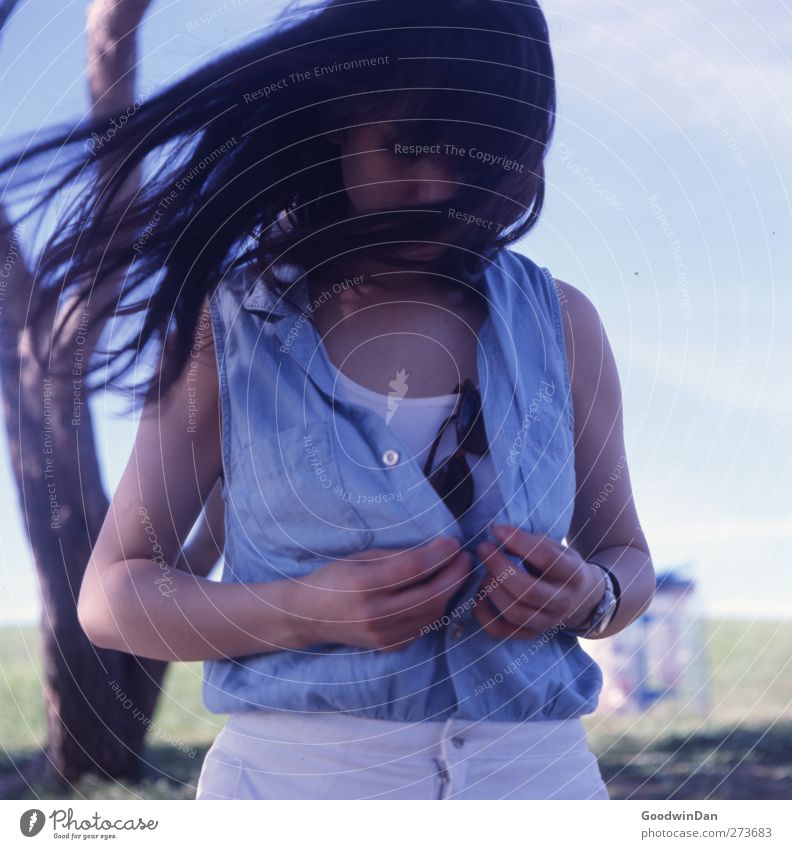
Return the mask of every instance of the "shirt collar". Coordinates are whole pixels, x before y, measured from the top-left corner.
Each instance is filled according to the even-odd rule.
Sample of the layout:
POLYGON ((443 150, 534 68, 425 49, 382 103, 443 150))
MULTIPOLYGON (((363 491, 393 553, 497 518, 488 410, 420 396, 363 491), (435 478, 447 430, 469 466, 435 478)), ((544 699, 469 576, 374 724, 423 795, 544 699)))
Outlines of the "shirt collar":
MULTIPOLYGON (((299 276, 299 271, 294 266, 289 266, 279 274, 280 278, 292 281, 285 295, 279 295, 267 285, 260 274, 256 278, 251 288, 242 301, 242 307, 248 311, 260 314, 265 321, 275 323, 290 315, 298 315, 309 311, 309 292, 307 275, 299 276)), ((488 303, 492 303, 493 291, 491 276, 493 272, 492 263, 487 263, 486 269, 481 278, 480 288, 488 303)), ((256 274, 251 264, 244 267, 245 276, 256 274)))
MULTIPOLYGON (((248 311, 261 314, 265 321, 276 322, 291 314, 298 314, 308 309, 308 278, 304 275, 297 280, 298 272, 290 266, 285 272, 286 276, 291 276, 292 282, 285 296, 279 295, 266 284, 261 275, 257 276, 248 294, 243 298, 242 305, 248 311), (298 306, 294 306, 289 301, 295 302, 298 306)), ((256 274, 251 265, 244 267, 245 276, 256 274)))

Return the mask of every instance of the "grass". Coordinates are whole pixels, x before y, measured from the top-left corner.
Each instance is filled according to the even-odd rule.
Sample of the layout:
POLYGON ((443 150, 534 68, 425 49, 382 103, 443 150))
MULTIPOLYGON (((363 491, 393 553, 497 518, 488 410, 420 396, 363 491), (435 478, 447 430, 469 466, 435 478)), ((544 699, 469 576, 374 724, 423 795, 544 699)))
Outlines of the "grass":
MULTIPOLYGON (((657 799, 754 798, 792 799, 792 623, 709 620, 706 624, 710 682, 710 710, 703 715, 681 710, 679 705, 660 703, 639 716, 619 717, 585 716, 584 723, 612 798, 657 799)), ((67 793, 45 784, 34 785, 15 798, 104 799, 192 799, 203 758, 226 718, 207 712, 201 702, 202 663, 171 664, 149 733, 146 757, 148 777, 133 786, 86 776, 67 793)), ((38 751, 45 738, 39 634, 35 628, 4 628, 0 633, 0 774, 15 772, 18 765, 38 751)))
POLYGON ((596 715, 584 718, 592 750, 598 755, 601 771, 613 798, 654 799, 792 799, 792 622, 731 620, 707 620, 706 624, 706 653, 710 671, 708 709, 704 714, 682 709, 683 705, 660 702, 639 716, 600 718, 596 715))

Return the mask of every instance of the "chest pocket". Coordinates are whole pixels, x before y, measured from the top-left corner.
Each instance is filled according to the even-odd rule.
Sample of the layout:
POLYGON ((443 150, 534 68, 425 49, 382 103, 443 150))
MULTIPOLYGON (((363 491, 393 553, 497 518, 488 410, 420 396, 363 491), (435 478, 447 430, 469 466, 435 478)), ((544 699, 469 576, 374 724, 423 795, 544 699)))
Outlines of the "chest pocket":
POLYGON ((339 559, 370 547, 374 536, 355 506, 344 495, 345 491, 329 421, 313 420, 298 424, 247 443, 239 448, 237 475, 242 484, 240 495, 240 519, 248 535, 262 554, 271 553, 273 557, 301 562, 339 559))

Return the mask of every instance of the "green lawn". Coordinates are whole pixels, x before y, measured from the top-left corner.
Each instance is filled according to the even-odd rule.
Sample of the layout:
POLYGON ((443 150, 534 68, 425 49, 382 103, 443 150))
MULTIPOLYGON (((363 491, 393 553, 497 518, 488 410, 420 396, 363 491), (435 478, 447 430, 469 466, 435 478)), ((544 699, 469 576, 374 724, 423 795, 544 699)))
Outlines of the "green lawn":
POLYGON ((663 702, 637 717, 604 719, 583 718, 612 798, 678 799, 792 799, 792 622, 753 622, 737 620, 710 620, 706 622, 708 660, 710 669, 710 711, 700 715, 663 702))
MULTIPOLYGON (((612 798, 792 798, 792 623, 751 623, 734 620, 712 620, 707 622, 712 708, 709 715, 684 714, 672 705, 660 704, 638 717, 604 719, 595 715, 583 718, 612 798)), ((143 798, 194 798, 196 779, 206 750, 226 719, 207 712, 200 702, 202 663, 170 664, 162 695, 149 734, 148 760, 151 778, 131 787, 86 777, 66 797, 43 784, 18 797, 118 799, 143 798)), ((0 630, 0 773, 12 771, 44 741, 44 715, 41 697, 39 643, 36 628, 0 630)))

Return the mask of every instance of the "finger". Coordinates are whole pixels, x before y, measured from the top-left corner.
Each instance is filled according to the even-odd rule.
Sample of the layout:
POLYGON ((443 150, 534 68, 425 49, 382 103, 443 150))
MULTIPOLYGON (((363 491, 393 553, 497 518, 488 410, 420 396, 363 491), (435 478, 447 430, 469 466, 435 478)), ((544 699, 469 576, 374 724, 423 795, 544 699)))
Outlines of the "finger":
MULTIPOLYGON (((544 579, 535 579, 527 577, 517 569, 514 576, 510 576, 498 585, 516 601, 534 609, 545 609, 549 611, 562 610, 567 602, 568 590, 563 586, 544 579)), ((482 558, 489 556, 496 557, 493 553, 498 550, 490 543, 482 543, 479 548, 482 558)), ((495 586, 494 579, 488 582, 482 582, 482 588, 488 587, 492 590, 495 586)), ((482 560, 485 564, 492 561, 482 560)), ((501 551, 500 557, 506 557, 501 551)))
POLYGON ((565 556, 567 548, 546 535, 531 534, 511 526, 498 525, 493 527, 492 531, 497 541, 503 545, 506 550, 511 552, 538 569, 542 577, 561 582, 567 580, 574 572, 573 562, 565 556))
POLYGON ((558 622, 568 608, 568 590, 545 581, 537 581, 533 589, 517 598, 510 591, 510 581, 506 581, 496 589, 488 588, 488 583, 482 583, 480 591, 487 596, 510 622, 521 624, 526 623, 532 626, 538 621, 534 617, 541 615, 541 621, 546 623, 547 616, 552 620, 552 624, 558 622))
POLYGON ((426 616, 411 616, 407 618, 401 618, 393 617, 394 621, 392 628, 386 630, 388 644, 397 643, 406 640, 411 641, 419 638, 425 635, 431 631, 439 632, 442 627, 439 617, 431 617, 429 623, 426 616), (426 627, 434 623, 436 627, 426 627))
POLYGON ((535 617, 541 613, 539 609, 517 601, 502 587, 498 587, 490 592, 486 598, 491 605, 496 608, 502 618, 513 625, 520 627, 532 627, 535 622, 535 617))
POLYGON ((371 583, 369 588, 395 591, 404 588, 418 581, 425 580, 443 567, 459 553, 460 542, 454 537, 444 537, 434 541, 430 544, 410 551, 398 552, 385 561, 370 569, 371 583))
POLYGON ((502 640, 520 640, 528 642, 536 642, 548 628, 537 627, 531 628, 518 628, 511 624, 498 621, 487 629, 490 634, 495 637, 502 640))
POLYGON ((432 607, 439 600, 446 602, 462 585, 470 573, 472 565, 472 555, 466 551, 460 551, 447 565, 429 580, 389 595, 383 604, 383 610, 392 613, 400 611, 409 615, 416 613, 425 616, 428 608, 432 607))
POLYGON ((500 613, 489 601, 486 597, 477 600, 473 610, 474 617, 485 630, 492 624, 498 621, 500 613))
POLYGON ((522 629, 542 631, 550 627, 558 621, 559 617, 550 607, 538 607, 514 601, 504 588, 500 587, 488 596, 490 603, 500 611, 501 618, 513 626, 522 629))
POLYGON ((378 636, 379 650, 386 650, 394 646, 415 640, 427 632, 426 628, 427 616, 421 616, 414 613, 407 615, 400 611, 384 615, 376 614, 369 617, 371 621, 376 621, 377 625, 376 630, 378 636))
POLYGON ((519 629, 515 626, 502 618, 499 612, 488 599, 478 601, 474 609, 474 615, 484 631, 494 638, 504 640, 510 638, 518 632, 523 633, 527 636, 530 632, 526 629, 519 629))
POLYGON ((475 596, 476 604, 484 604, 484 613, 491 618, 493 617, 511 626, 532 631, 537 630, 540 634, 559 620, 559 614, 553 609, 553 605, 539 607, 515 601, 511 595, 507 593, 504 585, 488 592, 480 590, 475 596))
POLYGON ((511 560, 503 549, 490 542, 486 541, 479 544, 477 551, 486 569, 492 577, 485 581, 486 586, 490 588, 500 585, 507 586, 509 591, 516 599, 533 592, 538 579, 532 577, 511 560))
POLYGON ((543 626, 519 628, 499 617, 491 604, 485 600, 478 603, 474 609, 474 616, 487 634, 499 640, 512 639, 535 640, 548 628, 543 626))

